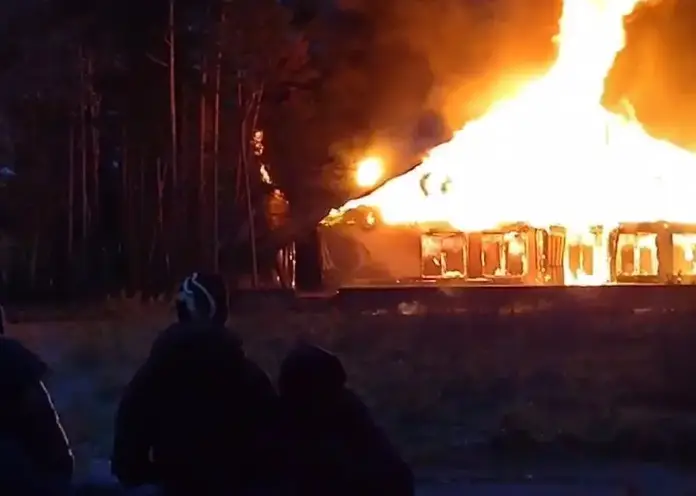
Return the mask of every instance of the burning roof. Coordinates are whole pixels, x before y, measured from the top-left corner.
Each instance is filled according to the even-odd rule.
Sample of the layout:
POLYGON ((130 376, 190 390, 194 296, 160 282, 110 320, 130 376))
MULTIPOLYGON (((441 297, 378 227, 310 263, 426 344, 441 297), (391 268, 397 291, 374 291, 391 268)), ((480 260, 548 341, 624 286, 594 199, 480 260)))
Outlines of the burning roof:
POLYGON ((537 227, 560 225, 582 234, 598 224, 610 229, 623 222, 658 221, 696 223, 696 210, 692 205, 691 193, 696 183, 696 156, 668 142, 652 138, 632 116, 611 113, 600 105, 606 76, 625 43, 623 20, 642 0, 565 0, 560 25, 557 60, 548 72, 496 104, 483 116, 458 131, 451 140, 432 149, 422 163, 364 196, 346 203, 337 213, 363 206, 375 208, 385 223, 397 225, 430 222, 445 222, 460 230, 490 229, 502 224, 524 222, 537 227))

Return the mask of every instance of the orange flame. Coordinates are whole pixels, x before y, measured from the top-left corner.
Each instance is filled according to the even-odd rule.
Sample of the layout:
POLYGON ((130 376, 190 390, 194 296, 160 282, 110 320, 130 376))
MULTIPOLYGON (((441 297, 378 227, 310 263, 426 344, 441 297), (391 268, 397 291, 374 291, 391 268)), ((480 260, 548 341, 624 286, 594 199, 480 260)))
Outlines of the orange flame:
MULTIPOLYGON (((691 205, 691 192, 696 179, 696 156, 674 145, 649 136, 635 119, 610 113, 600 105, 606 76, 625 43, 624 19, 642 0, 565 0, 560 25, 557 61, 544 76, 528 84, 512 97, 498 102, 481 118, 468 124, 449 141, 431 150, 421 165, 404 175, 390 181, 370 195, 347 203, 340 212, 362 205, 376 208, 387 224, 415 224, 442 221, 464 231, 491 229, 506 223, 523 222, 541 228, 560 224, 581 238, 594 226, 603 226, 605 232, 623 222, 663 221, 696 223, 696 212, 691 205)), ((608 267, 583 280, 576 283, 600 284, 608 280, 608 267)), ((599 251, 606 249, 604 240, 594 248, 599 251)))

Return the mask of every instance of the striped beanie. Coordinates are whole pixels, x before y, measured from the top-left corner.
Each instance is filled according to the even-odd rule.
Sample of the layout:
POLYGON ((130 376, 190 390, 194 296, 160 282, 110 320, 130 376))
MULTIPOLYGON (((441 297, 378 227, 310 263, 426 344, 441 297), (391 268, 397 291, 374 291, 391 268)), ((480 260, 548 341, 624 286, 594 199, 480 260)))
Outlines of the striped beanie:
POLYGON ((217 324, 224 325, 228 317, 228 295, 224 280, 219 274, 208 274, 195 272, 184 279, 180 286, 176 304, 177 314, 180 322, 188 322, 195 319, 209 320, 217 324))

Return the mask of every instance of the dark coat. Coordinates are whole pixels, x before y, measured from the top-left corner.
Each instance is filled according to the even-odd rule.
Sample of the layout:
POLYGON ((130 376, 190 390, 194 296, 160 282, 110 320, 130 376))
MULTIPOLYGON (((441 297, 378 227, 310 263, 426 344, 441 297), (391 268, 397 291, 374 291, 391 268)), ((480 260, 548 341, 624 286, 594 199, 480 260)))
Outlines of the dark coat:
MULTIPOLYGON (((17 341, 4 337, 0 337, 0 429, 0 463, 3 469, 0 475, 0 494, 15 494, 11 491, 6 491, 3 485, 7 483, 13 486, 17 494, 24 494, 21 490, 15 486, 28 477, 31 482, 31 487, 43 487, 46 494, 50 494, 47 488, 67 487, 71 481, 73 470, 73 458, 68 441, 43 380, 47 372, 47 367, 41 359, 17 341)), ((24 489, 31 495, 28 484, 24 489)))
POLYGON ((317 347, 303 345, 288 355, 282 365, 279 379, 284 425, 283 431, 288 453, 288 475, 297 494, 308 496, 332 495, 339 496, 359 495, 364 496, 390 495, 395 496, 412 496, 414 492, 412 473, 384 433, 375 423, 368 409, 355 393, 345 387, 346 373, 337 357, 317 347))
POLYGON ((117 413, 112 464, 113 472, 124 485, 131 486, 153 483, 162 486, 169 494, 192 490, 199 494, 213 494, 254 486, 274 473, 274 459, 271 444, 278 408, 277 397, 268 376, 244 354, 240 340, 225 328, 213 326, 202 328, 200 324, 175 324, 163 332, 156 341, 146 362, 137 372, 126 390, 117 413))

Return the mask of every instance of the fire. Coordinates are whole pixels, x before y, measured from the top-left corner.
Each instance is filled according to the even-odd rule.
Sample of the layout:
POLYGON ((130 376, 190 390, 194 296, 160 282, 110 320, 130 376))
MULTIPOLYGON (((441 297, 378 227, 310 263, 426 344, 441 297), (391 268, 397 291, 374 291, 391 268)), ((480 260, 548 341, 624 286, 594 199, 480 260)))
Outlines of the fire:
POLYGON ((384 167, 382 159, 375 157, 369 157, 364 159, 357 164, 356 177, 356 182, 359 187, 373 187, 380 181, 383 175, 383 171, 384 167))
MULTIPOLYGON (((362 205, 378 209, 383 221, 393 225, 444 222, 462 231, 490 229, 503 224, 523 222, 539 228, 563 225, 581 243, 591 247, 596 256, 606 257, 606 236, 596 241, 585 239, 594 226, 603 226, 605 234, 620 223, 661 221, 696 223, 696 212, 692 207, 691 193, 696 177, 696 156, 670 143, 650 137, 633 117, 614 114, 601 107, 605 78, 625 43, 624 20, 642 0, 565 0, 557 39, 558 53, 556 62, 545 75, 528 83, 516 94, 495 104, 484 116, 460 129, 450 141, 431 150, 421 165, 402 176, 395 178, 368 196, 346 203, 341 212, 362 205)), ((574 282, 580 284, 601 284, 608 280, 608 267, 589 276, 573 275, 574 282)), ((686 262, 693 265, 693 239, 684 239, 686 262)))

